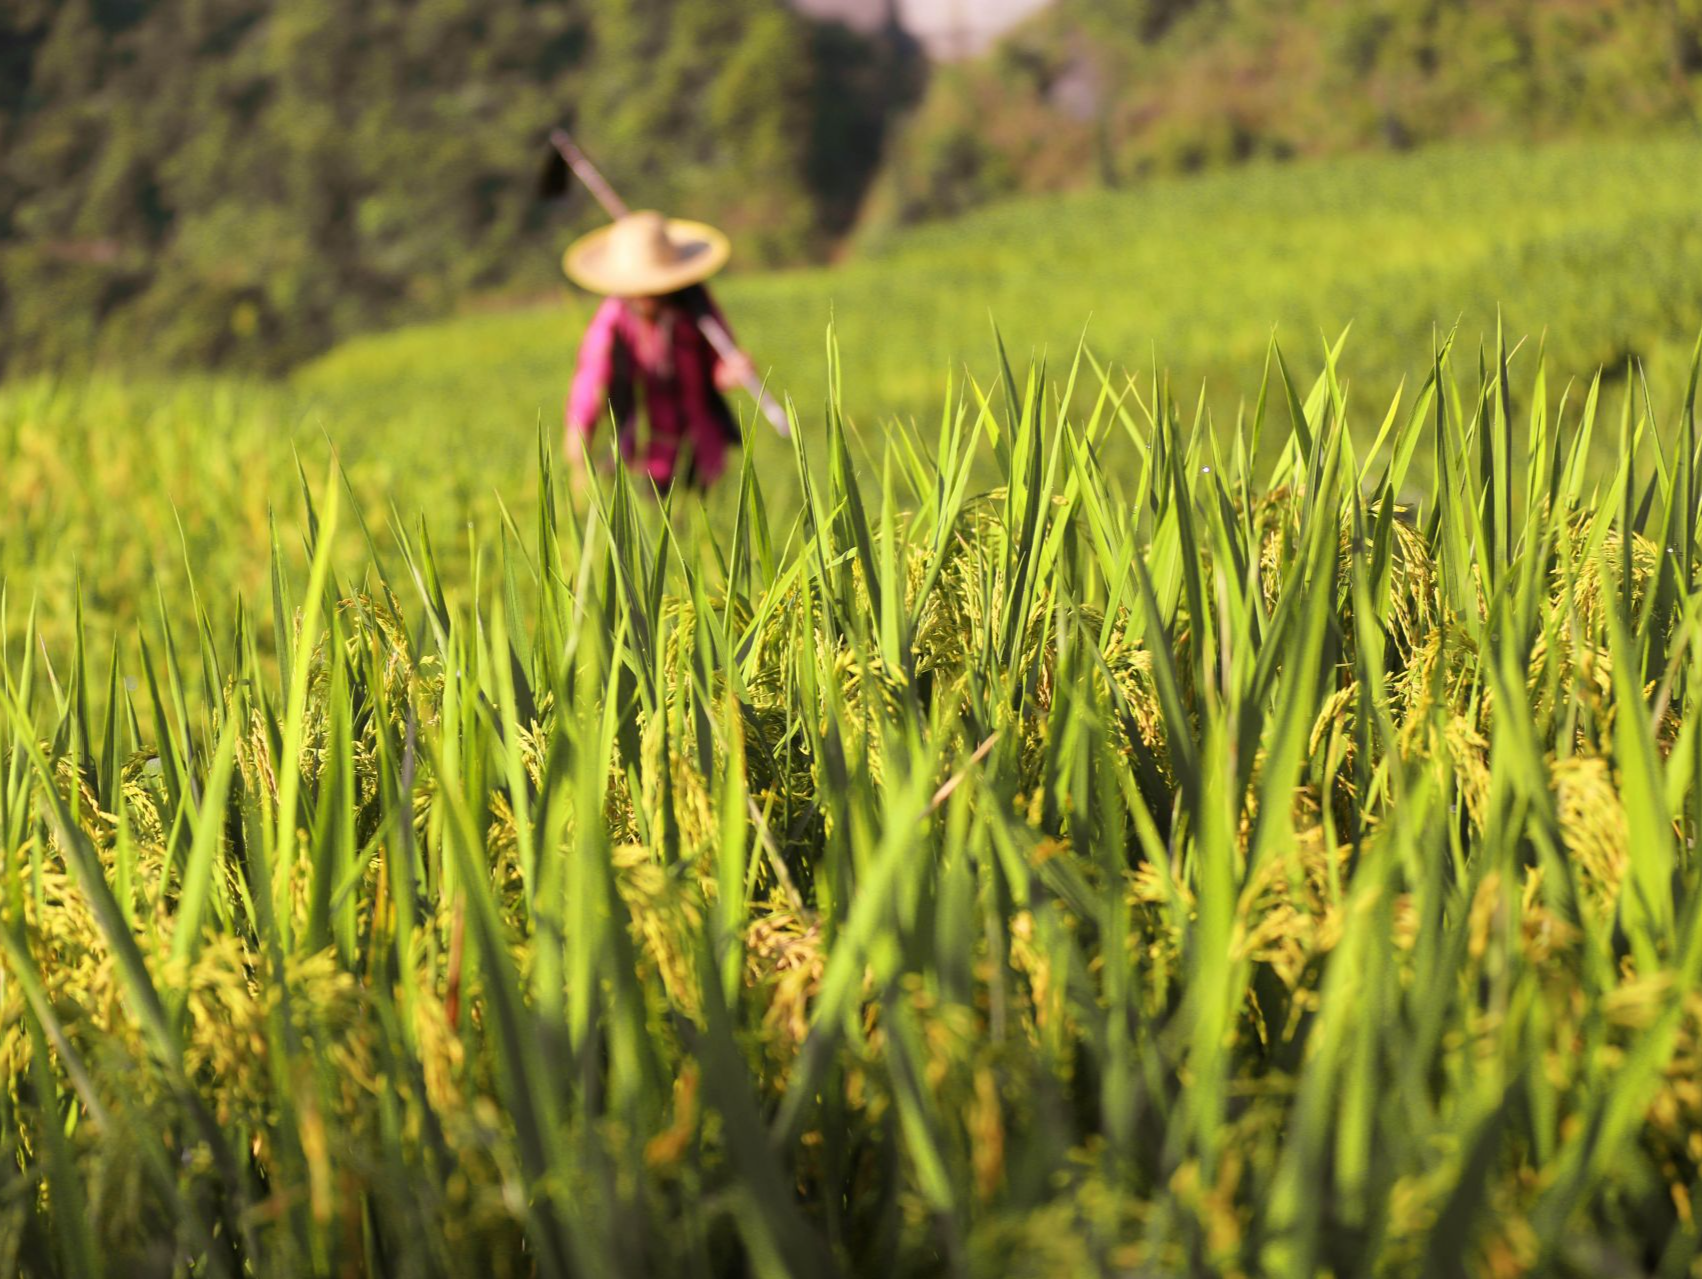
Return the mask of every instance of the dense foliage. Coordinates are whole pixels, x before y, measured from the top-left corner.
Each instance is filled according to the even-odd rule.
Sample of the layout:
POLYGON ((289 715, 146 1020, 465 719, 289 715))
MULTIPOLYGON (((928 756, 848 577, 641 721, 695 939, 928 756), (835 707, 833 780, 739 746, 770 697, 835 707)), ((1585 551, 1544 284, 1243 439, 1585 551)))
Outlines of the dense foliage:
POLYGON ((539 205, 536 187, 550 126, 570 121, 635 201, 720 219, 737 236, 744 261, 795 261, 843 225, 879 155, 886 120, 916 88, 916 51, 889 36, 867 39, 801 19, 779 0, 366 0, 12 0, 0 8, 0 364, 82 366, 98 353, 168 364, 220 363, 279 370, 348 332, 442 311, 471 293, 538 292, 553 283, 565 234, 599 215, 581 198, 568 215, 539 205))
POLYGON ((1536 140, 1577 133, 1629 133, 1655 125, 1695 124, 1702 81, 1702 4, 1694 0, 1102 0, 1061 0, 1041 18, 1010 37, 986 58, 940 75, 883 178, 877 217, 888 221, 947 215, 1007 192, 1130 182, 1148 174, 1258 158, 1281 158, 1368 148, 1402 149, 1447 138, 1536 140))
POLYGON ((475 534, 480 582, 448 597, 428 538, 401 525, 349 558, 332 538, 346 500, 334 475, 308 509, 306 579, 274 561, 268 600, 220 635, 200 617, 152 628, 108 655, 19 644, 0 651, 0 1269, 9 1274, 691 1274, 1688 1273, 1697 1261, 1702 1003, 1702 707, 1695 364, 1678 419, 1655 421, 1646 389, 1552 388, 1536 354, 1439 346, 1428 379, 1355 431, 1334 360, 1308 390, 1273 348, 1254 410, 1222 447, 1161 390, 1074 365, 1002 378, 949 404, 936 435, 892 434, 872 485, 858 482, 838 404, 795 436, 799 520, 771 523, 763 467, 743 468, 732 529, 708 534, 688 504, 651 509, 621 480, 566 522, 545 470, 536 524, 475 534), (1088 412, 1055 414, 1057 378, 1090 386, 1088 412), (1433 464, 1415 505, 1397 504, 1421 454, 1433 464), (1592 437, 1608 437, 1618 469, 1592 476, 1592 437), (1099 461, 1113 437, 1141 459, 1124 471, 1099 461), (1275 468, 1254 467, 1262 434, 1284 442, 1275 468))

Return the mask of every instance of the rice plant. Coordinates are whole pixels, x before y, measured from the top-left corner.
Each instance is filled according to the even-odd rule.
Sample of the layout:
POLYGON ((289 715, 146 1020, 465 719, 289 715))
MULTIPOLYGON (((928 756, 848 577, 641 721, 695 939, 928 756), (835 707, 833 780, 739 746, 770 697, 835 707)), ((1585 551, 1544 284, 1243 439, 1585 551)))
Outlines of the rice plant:
POLYGON ((1360 415, 1332 347, 1311 381, 1273 344, 1248 412, 1218 429, 1160 382, 1115 374, 1088 355, 949 389, 936 430, 895 427, 869 456, 843 420, 836 354, 825 409, 794 413, 795 520, 775 518, 774 478, 747 455, 728 532, 684 497, 655 503, 620 478, 570 513, 540 446, 537 526, 505 520, 470 541, 471 587, 448 590, 426 527, 356 509, 336 473, 302 499, 305 577, 275 548, 268 596, 219 633, 199 603, 102 651, 23 640, 1 653, 0 770, 0 1273, 36 1276, 1696 1273, 1702 1137, 1702 775, 1696 358, 1676 421, 1658 421, 1642 379, 1551 388, 1538 351, 1437 344, 1422 385, 1360 415))

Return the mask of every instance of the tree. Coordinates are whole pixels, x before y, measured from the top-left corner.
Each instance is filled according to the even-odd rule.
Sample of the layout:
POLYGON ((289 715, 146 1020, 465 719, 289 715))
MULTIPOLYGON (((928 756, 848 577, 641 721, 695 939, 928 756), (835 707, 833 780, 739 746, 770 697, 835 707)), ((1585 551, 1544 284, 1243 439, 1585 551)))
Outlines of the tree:
POLYGON ((553 287, 561 241, 602 216, 587 200, 573 202, 570 222, 537 204, 531 184, 549 126, 570 119, 633 201, 720 220, 739 237, 742 261, 796 261, 844 223, 844 182, 822 195, 808 149, 822 110, 810 24, 777 0, 160 0, 8 0, 0 11, 1 67, 15 72, 0 84, 0 360, 16 366, 77 363, 107 356, 282 369, 350 331, 440 312, 473 293, 553 287))

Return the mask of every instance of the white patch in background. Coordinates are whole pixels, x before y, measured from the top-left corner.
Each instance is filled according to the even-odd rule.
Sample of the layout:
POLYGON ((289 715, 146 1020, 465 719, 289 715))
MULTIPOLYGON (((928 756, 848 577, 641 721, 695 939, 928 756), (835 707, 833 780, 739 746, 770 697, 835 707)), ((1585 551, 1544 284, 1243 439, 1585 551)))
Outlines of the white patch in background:
POLYGON ((1015 24, 1047 7, 1053 0, 792 0, 799 10, 817 17, 836 19, 863 30, 874 29, 896 14, 899 21, 927 48, 933 57, 947 59, 969 56, 981 51, 1015 24))

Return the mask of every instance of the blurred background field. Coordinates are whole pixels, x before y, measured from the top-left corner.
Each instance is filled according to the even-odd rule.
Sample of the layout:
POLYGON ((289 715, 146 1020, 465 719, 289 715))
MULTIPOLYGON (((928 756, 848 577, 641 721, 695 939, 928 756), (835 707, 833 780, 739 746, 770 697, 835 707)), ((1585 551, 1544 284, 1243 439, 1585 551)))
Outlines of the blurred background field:
MULTIPOLYGON (((820 431, 830 322, 841 346, 846 409, 866 439, 897 417, 932 423, 951 379, 996 383, 995 322, 1015 363, 1043 356, 1061 384, 1081 338, 1102 362, 1149 390, 1155 370, 1189 406, 1199 394, 1221 430, 1256 398, 1267 344, 1274 330, 1298 374, 1316 374, 1323 342, 1349 326, 1350 409, 1361 428, 1374 430, 1403 377, 1422 380, 1434 340, 1457 321, 1466 351, 1494 339, 1498 307, 1524 362, 1543 352, 1556 389, 1603 368, 1610 391, 1631 360, 1647 368, 1659 421, 1672 421, 1690 348, 1702 326, 1702 244, 1695 193, 1702 188, 1702 145, 1686 136, 1650 140, 1443 146, 1403 155, 1370 154, 1157 179, 1136 189, 1025 197, 952 221, 902 231, 838 266, 740 275, 725 283, 725 304, 777 390, 794 399, 808 440, 820 431)), ((336 447, 380 535, 393 505, 409 521, 422 513, 454 564, 458 531, 470 517, 492 527, 499 497, 522 521, 531 507, 539 430, 553 447, 577 337, 590 303, 564 289, 551 302, 490 309, 346 341, 280 380, 233 374, 145 375, 134 372, 16 378, 0 390, 5 536, 0 543, 14 632, 31 596, 66 621, 79 574, 90 615, 125 623, 153 606, 156 565, 173 600, 184 587, 184 542, 210 610, 262 588, 272 509, 287 533, 298 524, 296 453, 315 475, 336 447)), ((764 427, 751 434, 760 458, 782 470, 786 446, 764 427)), ((730 516, 731 495, 709 495, 710 519, 730 516)))
MULTIPOLYGON (((721 289, 745 339, 780 389, 811 413, 824 395, 824 330, 831 319, 841 341, 848 408, 868 426, 889 415, 933 417, 948 373, 964 366, 990 376, 995 322, 1014 357, 1041 354, 1066 365, 1082 336, 1100 357, 1147 373, 1155 363, 1190 400, 1203 384, 1219 417, 1253 394, 1271 332, 1304 364, 1351 323, 1353 364, 1379 414, 1402 377, 1425 367, 1433 337, 1458 321, 1468 341, 1494 332, 1498 307, 1511 331, 1547 339, 1551 368, 1564 377, 1641 361, 1659 381, 1685 357, 1702 322, 1702 248, 1697 191, 1702 188, 1702 142, 1678 136, 1651 141, 1442 147, 1407 156, 1371 155, 1285 166, 1266 164, 1193 177, 1159 179, 1136 189, 1024 198, 958 219, 903 231, 840 267, 736 277, 721 289)), ((356 339, 303 368, 292 381, 333 421, 357 430, 388 417, 418 415, 410 429, 494 433, 519 447, 502 465, 522 460, 530 438, 515 440, 514 418, 557 417, 577 331, 589 314, 584 299, 565 295, 561 303, 356 339)))

